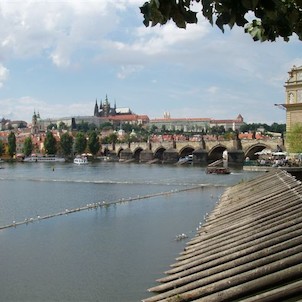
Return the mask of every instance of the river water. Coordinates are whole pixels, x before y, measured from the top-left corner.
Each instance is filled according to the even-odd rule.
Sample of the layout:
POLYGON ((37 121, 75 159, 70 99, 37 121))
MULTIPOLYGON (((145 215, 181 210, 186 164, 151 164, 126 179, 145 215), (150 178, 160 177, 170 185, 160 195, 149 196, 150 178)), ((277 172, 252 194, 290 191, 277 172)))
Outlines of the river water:
POLYGON ((193 166, 172 166, 129 164, 97 162, 84 166, 76 166, 71 163, 28 163, 2 164, 0 171, 0 227, 15 222, 23 222, 32 218, 34 222, 0 230, 0 301, 86 301, 115 302, 139 301, 149 296, 147 289, 155 285, 155 280, 163 276, 164 272, 184 248, 186 241, 193 237, 205 214, 211 211, 226 187, 257 176, 256 172, 246 172, 234 169, 230 175, 206 175, 204 168, 193 166), (36 218, 99 202, 108 205, 42 220, 36 218), (182 232, 189 236, 187 240, 175 241, 175 237, 182 232), (110 205, 108 204, 130 198, 135 200, 110 205), (189 188, 193 190, 181 191, 189 188))

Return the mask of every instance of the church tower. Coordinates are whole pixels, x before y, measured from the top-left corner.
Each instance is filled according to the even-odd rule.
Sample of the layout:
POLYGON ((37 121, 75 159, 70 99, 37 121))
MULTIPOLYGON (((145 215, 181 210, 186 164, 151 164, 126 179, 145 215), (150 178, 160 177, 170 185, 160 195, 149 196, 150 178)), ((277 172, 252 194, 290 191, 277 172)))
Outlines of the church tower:
POLYGON ((97 102, 97 98, 96 101, 94 109, 94 116, 99 116, 99 110, 97 102))
POLYGON ((34 113, 32 117, 32 124, 31 133, 33 134, 37 134, 39 133, 38 120, 38 116, 34 110, 34 113))
POLYGON ((285 84, 286 94, 286 99, 284 107, 286 108, 286 131, 288 132, 292 126, 296 123, 302 123, 302 66, 298 67, 294 66, 288 73, 289 77, 285 84))
POLYGON ((107 117, 109 116, 110 110, 110 103, 109 103, 107 95, 106 94, 105 102, 103 106, 104 116, 107 117))

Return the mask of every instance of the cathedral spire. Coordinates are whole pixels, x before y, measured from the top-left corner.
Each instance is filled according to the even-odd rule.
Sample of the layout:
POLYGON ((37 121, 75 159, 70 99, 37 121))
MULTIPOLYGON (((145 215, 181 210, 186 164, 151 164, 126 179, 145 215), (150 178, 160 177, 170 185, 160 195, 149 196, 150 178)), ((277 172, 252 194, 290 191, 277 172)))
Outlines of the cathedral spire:
POLYGON ((96 101, 94 109, 94 116, 98 116, 99 114, 99 110, 97 102, 97 98, 96 101))

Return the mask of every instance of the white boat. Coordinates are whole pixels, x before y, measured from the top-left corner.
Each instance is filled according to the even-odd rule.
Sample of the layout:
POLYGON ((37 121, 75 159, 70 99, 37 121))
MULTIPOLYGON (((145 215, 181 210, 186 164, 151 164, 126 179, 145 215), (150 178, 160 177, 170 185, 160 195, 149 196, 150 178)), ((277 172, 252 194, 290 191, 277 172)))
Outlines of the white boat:
POLYGON ((31 155, 31 156, 24 158, 24 162, 65 162, 65 158, 59 157, 52 155, 31 155))
POLYGON ((74 158, 74 164, 81 165, 83 165, 88 164, 88 160, 87 157, 86 157, 80 156, 82 157, 78 157, 74 158))

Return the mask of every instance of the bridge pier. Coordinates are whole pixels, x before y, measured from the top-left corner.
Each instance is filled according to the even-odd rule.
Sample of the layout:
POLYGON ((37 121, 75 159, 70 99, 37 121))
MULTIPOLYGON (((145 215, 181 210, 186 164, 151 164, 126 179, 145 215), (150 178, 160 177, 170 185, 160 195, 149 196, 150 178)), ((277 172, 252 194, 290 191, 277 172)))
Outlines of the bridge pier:
POLYGON ((193 152, 193 163, 205 165, 207 165, 208 161, 208 152, 205 150, 201 148, 199 149, 198 149, 194 151, 193 152))
POLYGON ((139 161, 142 162, 147 162, 153 160, 154 158, 153 152, 150 150, 144 150, 140 152, 140 154, 139 161))
POLYGON ((178 162, 179 158, 179 154, 177 150, 173 148, 171 148, 169 149, 165 151, 164 150, 163 157, 163 163, 170 164, 178 162))
POLYGON ((244 161, 245 158, 244 153, 242 150, 230 150, 232 151, 228 151, 228 160, 229 164, 242 165, 244 161))
POLYGON ((133 151, 132 153, 131 149, 128 148, 123 150, 120 153, 120 160, 124 161, 133 159, 133 151))

